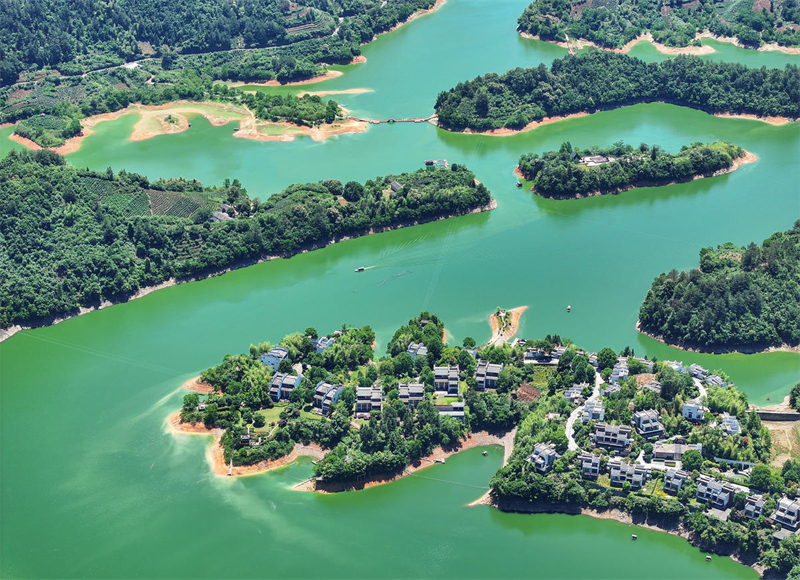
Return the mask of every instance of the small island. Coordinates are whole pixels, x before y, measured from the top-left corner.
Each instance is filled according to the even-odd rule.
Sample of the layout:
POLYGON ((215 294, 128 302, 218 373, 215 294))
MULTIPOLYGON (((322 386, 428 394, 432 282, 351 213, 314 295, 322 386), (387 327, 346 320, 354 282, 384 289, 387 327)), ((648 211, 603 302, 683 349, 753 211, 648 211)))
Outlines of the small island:
MULTIPOLYGON (((167 419, 175 432, 214 435, 209 461, 218 476, 249 475, 286 465, 302 454, 314 457, 313 476, 293 487, 298 490, 329 493, 384 484, 446 459, 451 454, 474 446, 503 445, 504 463, 490 483, 490 491, 471 505, 487 504, 507 511, 579 513, 651 527, 681 536, 708 551, 729 555, 761 572, 786 573, 800 558, 800 501, 796 499, 800 477, 800 459, 777 460, 770 429, 783 429, 780 420, 797 421, 800 414, 787 409, 780 413, 752 408, 724 371, 637 356, 630 347, 589 352, 555 334, 535 341, 507 336, 478 348, 470 336, 459 347, 446 344, 444 323, 437 315, 424 311, 395 332, 382 357, 374 353, 375 335, 370 327, 338 329, 322 337, 314 327, 284 337, 278 344, 252 344, 248 353, 229 356, 186 386, 196 392, 184 396, 182 409, 167 419)), ((494 333, 508 327, 521 310, 500 308, 492 316, 494 333)))
POLYGON ((564 199, 623 192, 638 187, 661 186, 724 174, 735 170, 742 164, 756 161, 756 156, 730 143, 720 141, 709 144, 696 143, 681 147, 680 153, 672 154, 664 151, 657 145, 649 146, 644 143, 635 148, 620 141, 610 147, 585 149, 573 148, 569 142, 563 143, 558 151, 547 151, 540 156, 534 153, 521 155, 515 174, 532 183, 531 191, 544 197, 564 199))
POLYGON ((347 239, 446 218, 493 209, 497 206, 486 187, 464 165, 433 166, 359 183, 327 179, 318 183, 295 184, 262 200, 249 197, 239 180, 226 180, 221 186, 207 187, 194 179, 161 179, 151 182, 144 176, 123 171, 96 172, 69 166, 64 158, 49 150, 12 152, 0 162, 0 198, 7 208, 0 254, 7 274, 0 282, 0 339, 6 338, 24 326, 51 324, 62 318, 135 297, 161 287, 213 275, 272 258, 287 257, 347 239))
POLYGON ((435 106, 439 126, 447 130, 509 135, 561 119, 639 103, 664 102, 694 108, 713 114, 762 118, 777 124, 800 118, 800 101, 797 97, 797 86, 800 81, 800 68, 789 64, 783 69, 749 68, 737 63, 705 61, 699 57, 682 55, 659 63, 648 63, 628 55, 596 50, 555 60, 549 68, 544 64, 531 68, 515 68, 501 74, 490 73, 459 84, 455 87, 438 95, 435 106))
POLYGON ((692 49, 701 47, 700 38, 706 36, 732 42, 743 48, 765 48, 777 50, 800 46, 799 18, 796 5, 790 2, 766 4, 750 1, 730 5, 712 2, 704 3, 689 3, 665 6, 660 3, 642 3, 631 0, 621 0, 610 3, 593 0, 576 5, 560 0, 537 0, 528 6, 518 20, 519 32, 547 41, 572 41, 608 49, 623 50, 646 35, 655 43, 667 49, 688 48, 692 49))
POLYGON ((710 247, 701 249, 699 269, 690 271, 663 273, 655 279, 640 308, 638 326, 641 332, 668 344, 690 350, 709 352, 754 352, 774 350, 800 351, 800 220, 790 230, 773 234, 759 246, 752 242, 746 248, 729 243, 714 248, 710 247))

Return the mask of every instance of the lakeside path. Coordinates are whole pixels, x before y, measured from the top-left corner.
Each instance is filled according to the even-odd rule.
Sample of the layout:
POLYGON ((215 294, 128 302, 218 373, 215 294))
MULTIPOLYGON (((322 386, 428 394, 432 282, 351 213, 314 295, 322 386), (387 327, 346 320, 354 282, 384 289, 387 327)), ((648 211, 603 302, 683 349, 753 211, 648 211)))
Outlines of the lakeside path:
POLYGON ((491 339, 487 342, 487 346, 493 346, 509 340, 515 336, 519 329, 519 323, 521 316, 528 308, 528 306, 522 306, 505 311, 510 314, 510 320, 508 326, 502 326, 501 321, 496 313, 489 316, 492 332, 491 339))

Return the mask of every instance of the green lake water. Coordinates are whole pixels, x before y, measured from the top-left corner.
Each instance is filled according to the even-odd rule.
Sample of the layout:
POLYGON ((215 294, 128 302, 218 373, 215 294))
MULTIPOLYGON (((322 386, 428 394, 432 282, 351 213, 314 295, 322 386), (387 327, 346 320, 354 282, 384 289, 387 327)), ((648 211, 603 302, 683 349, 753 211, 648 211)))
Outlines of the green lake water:
MULTIPOLYGON (((167 434, 163 420, 181 404, 180 384, 229 353, 245 351, 251 342, 280 339, 284 334, 311 326, 327 332, 343 324, 372 324, 382 350, 395 328, 425 308, 443 317, 452 343, 471 335, 481 342, 490 336, 487 317, 496 307, 528 305, 519 334, 533 338, 555 332, 591 349, 631 345, 638 353, 724 369, 755 403, 777 402, 800 377, 800 356, 790 353, 715 356, 681 352, 638 334, 634 327, 640 303, 654 277, 664 271, 697 267, 699 248, 728 241, 744 244, 789 227, 800 215, 800 135, 797 123, 777 127, 756 121, 716 118, 694 110, 651 103, 574 119, 506 138, 448 133, 428 124, 383 125, 316 143, 304 137, 288 144, 233 139, 233 125, 216 128, 197 116, 188 132, 137 142, 128 141, 136 116, 99 124, 69 161, 80 167, 126 169, 150 176, 187 176, 211 184, 237 176, 253 196, 265 197, 291 183, 334 177, 344 181, 415 169, 430 157, 468 164, 500 203, 496 210, 344 242, 319 251, 249 267, 216 278, 171 288, 47 328, 23 332, 0 345, 0 530, 0 567, 3 577, 103 578, 154 577, 430 577, 641 578, 661 578, 754 578, 756 573, 721 557, 706 564, 704 555, 679 538, 639 529, 632 544, 628 525, 582 517, 508 514, 463 505, 478 497, 501 461, 501 451, 463 453, 412 478, 363 492, 321 496, 290 491, 289 486, 311 474, 307 460, 276 472, 232 480, 212 476, 204 457, 209 438, 167 434), (656 143, 671 151, 693 141, 729 140, 756 154, 760 160, 728 175, 674 186, 573 201, 550 201, 516 188, 512 171, 521 152, 551 150, 567 139, 578 147, 617 141, 656 143)), ((346 75, 304 90, 371 88, 374 92, 334 96, 358 115, 381 117, 427 116, 438 92, 479 74, 548 62, 566 53, 559 47, 518 37, 513 26, 528 1, 449 0, 441 9, 363 47, 368 62, 343 68, 346 75)), ((772 67, 800 61, 800 57, 744 50, 714 42, 720 52, 707 56, 772 67)), ((649 60, 664 57, 642 43, 632 53, 649 60)), ((0 129, 0 155, 15 146, 0 129)))

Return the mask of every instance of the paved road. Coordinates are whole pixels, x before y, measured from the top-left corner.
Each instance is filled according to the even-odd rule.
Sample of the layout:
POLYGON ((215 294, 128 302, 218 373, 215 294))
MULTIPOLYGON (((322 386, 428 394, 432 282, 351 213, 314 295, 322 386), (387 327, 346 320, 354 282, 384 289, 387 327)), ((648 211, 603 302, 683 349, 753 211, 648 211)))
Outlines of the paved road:
MULTIPOLYGON (((581 415, 585 406, 585 404, 578 407, 570 414, 565 427, 568 440, 568 451, 579 451, 580 449, 574 439, 574 423, 581 415)), ((598 399, 600 395, 600 387, 603 383, 600 373, 596 372, 595 383, 592 394, 587 401, 598 399)))

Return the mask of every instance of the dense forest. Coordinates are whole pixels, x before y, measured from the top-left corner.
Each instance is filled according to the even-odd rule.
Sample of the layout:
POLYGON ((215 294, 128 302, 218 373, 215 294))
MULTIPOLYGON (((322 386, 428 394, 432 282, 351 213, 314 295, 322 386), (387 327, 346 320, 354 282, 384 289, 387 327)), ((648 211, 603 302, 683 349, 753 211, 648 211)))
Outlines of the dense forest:
POLYGON ((723 112, 781 116, 792 118, 800 117, 800 68, 789 64, 783 69, 749 68, 741 64, 705 61, 698 57, 682 56, 651 64, 623 54, 594 50, 589 52, 554 60, 550 68, 543 64, 533 68, 516 68, 500 75, 491 73, 463 83, 437 96, 436 107, 440 126, 449 129, 486 131, 499 128, 523 129, 528 123, 550 116, 558 116, 642 102, 664 101, 695 108, 711 113, 723 112))
POLYGON ((198 0, 167 6, 150 1, 133 3, 128 0, 111 6, 95 0, 79 3, 32 3, 10 0, 0 15, 0 122, 11 122, 70 105, 82 116, 118 110, 131 103, 160 104, 180 99, 202 100, 211 94, 213 81, 264 81, 276 79, 282 82, 309 78, 325 72, 325 64, 348 63, 360 54, 360 46, 420 10, 431 7, 435 0, 365 0, 353 1, 323 0, 304 7, 289 0, 253 0, 237 6, 217 0, 198 0), (132 68, 118 66, 135 59, 142 59, 132 68))
POLYGON ((152 183, 145 177, 123 171, 98 173, 69 166, 60 155, 45 150, 12 152, 0 163, 0 327, 30 323, 75 312, 79 307, 123 299, 139 289, 174 277, 201 276, 210 271, 265 256, 284 256, 346 236, 360 235, 389 226, 428 221, 487 207, 492 200, 486 187, 476 184, 474 173, 454 163, 450 169, 429 169, 344 184, 332 178, 319 183, 293 185, 263 201, 249 198, 236 180, 217 188, 205 188, 195 181, 161 179, 152 183), (388 184, 396 180, 403 188, 394 193, 388 184))
POLYGON ((639 318, 641 331, 663 338, 665 342, 707 350, 728 349, 756 349, 783 344, 798 345, 800 340, 800 220, 790 230, 773 234, 759 246, 752 242, 745 248, 729 243, 715 248, 703 248, 700 253, 700 269, 686 272, 662 274, 655 279, 640 309, 639 318))
POLYGON ((619 48, 643 33, 650 32, 655 41, 670 46, 682 47, 699 43, 695 36, 707 30, 716 36, 735 37, 743 45, 756 48, 763 43, 775 43, 785 46, 800 45, 800 5, 797 0, 785 0, 766 3, 749 0, 741 2, 727 2, 711 0, 667 4, 654 0, 591 0, 574 6, 566 0, 537 0, 528 6, 518 20, 519 30, 539 37, 544 40, 564 41, 567 33, 571 39, 586 39, 602 47, 619 48))
POLYGON ((662 150, 659 146, 642 143, 636 148, 619 141, 610 147, 602 148, 598 147, 582 150, 575 148, 568 142, 563 143, 558 151, 547 151, 540 156, 534 153, 522 154, 517 167, 526 180, 533 182, 532 190, 541 196, 558 198, 579 197, 596 194, 616 193, 638 186, 650 186, 690 180, 698 176, 709 176, 732 167, 735 159, 745 155, 744 150, 730 143, 720 142, 709 144, 696 143, 682 147, 679 153, 671 154, 662 150))

